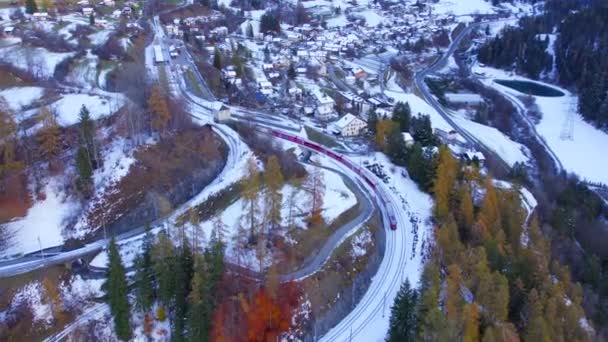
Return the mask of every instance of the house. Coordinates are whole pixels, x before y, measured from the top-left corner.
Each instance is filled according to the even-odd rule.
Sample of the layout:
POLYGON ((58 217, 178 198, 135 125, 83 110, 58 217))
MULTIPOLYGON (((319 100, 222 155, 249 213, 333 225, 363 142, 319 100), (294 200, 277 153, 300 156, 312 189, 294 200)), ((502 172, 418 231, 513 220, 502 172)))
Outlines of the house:
POLYGON ((230 120, 231 118, 231 113, 229 107, 228 107, 221 102, 220 101, 216 101, 213 105, 213 111, 214 121, 217 122, 225 122, 230 120))
POLYGON ((123 8, 121 12, 122 15, 129 16, 132 14, 132 8, 128 6, 127 6, 123 7, 123 8))
POLYGON ((337 115, 334 110, 335 105, 335 101, 330 97, 320 91, 320 90, 316 89, 313 92, 316 98, 317 105, 315 111, 315 116, 320 120, 329 120, 337 115))
POLYGON ((403 139, 407 147, 412 146, 415 142, 413 137, 410 133, 406 132, 404 132, 403 134, 402 132, 403 139))
POLYGON ((46 12, 37 12, 32 15, 34 19, 34 20, 39 21, 46 21, 48 18, 48 13, 46 12))
POLYGON ((14 32, 15 27, 13 26, 7 26, 9 27, 5 27, 3 31, 5 35, 9 36, 13 34, 14 32))
POLYGON ((104 0, 104 5, 110 7, 114 7, 115 5, 115 0, 104 0))
POLYGON ((448 102, 453 104, 470 105, 478 105, 484 102, 483 97, 478 94, 466 93, 446 93, 445 98, 448 102))
POLYGON ((355 116, 351 114, 346 114, 335 123, 334 122, 333 129, 334 133, 339 134, 344 137, 355 136, 361 134, 361 132, 367 128, 366 122, 355 116))
POLYGON ((90 15, 95 15, 94 13, 94 9, 91 7, 83 7, 82 10, 83 15, 87 17, 92 16, 90 15))
POLYGON ((357 79, 361 79, 366 77, 367 75, 367 73, 361 68, 358 67, 353 69, 353 76, 357 79))
POLYGON ((273 92, 272 83, 268 81, 260 81, 259 84, 260 91, 263 95, 267 96, 272 94, 273 92))
POLYGON ((95 26, 103 28, 107 27, 109 23, 107 20, 103 19, 97 19, 99 20, 95 20, 95 26))
POLYGON ((463 158, 464 158, 466 162, 479 163, 477 164, 482 168, 485 162, 485 157, 482 152, 470 150, 463 154, 463 158))

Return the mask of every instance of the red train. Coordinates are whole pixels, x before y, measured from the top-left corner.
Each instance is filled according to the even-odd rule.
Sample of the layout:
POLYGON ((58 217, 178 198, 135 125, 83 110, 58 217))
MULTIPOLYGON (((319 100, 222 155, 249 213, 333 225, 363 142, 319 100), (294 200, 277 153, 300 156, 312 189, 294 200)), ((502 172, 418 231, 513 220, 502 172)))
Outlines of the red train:
POLYGON ((386 208, 390 229, 396 230, 397 226, 395 213, 391 205, 386 200, 381 188, 377 187, 376 184, 365 169, 353 163, 339 154, 318 144, 287 133, 273 130, 265 130, 265 132, 269 132, 274 136, 300 145, 312 150, 326 155, 338 161, 361 176, 365 181, 376 193, 382 207, 386 208))

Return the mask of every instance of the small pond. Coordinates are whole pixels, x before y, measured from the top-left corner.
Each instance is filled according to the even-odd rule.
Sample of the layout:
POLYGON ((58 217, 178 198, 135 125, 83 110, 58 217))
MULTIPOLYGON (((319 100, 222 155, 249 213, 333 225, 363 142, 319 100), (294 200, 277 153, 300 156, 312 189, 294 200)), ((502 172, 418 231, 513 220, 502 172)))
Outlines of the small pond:
POLYGON ((528 94, 536 96, 549 97, 557 97, 564 96, 564 93, 554 88, 550 87, 534 82, 525 81, 517 80, 495 80, 495 82, 499 84, 510 88, 525 94, 528 94))

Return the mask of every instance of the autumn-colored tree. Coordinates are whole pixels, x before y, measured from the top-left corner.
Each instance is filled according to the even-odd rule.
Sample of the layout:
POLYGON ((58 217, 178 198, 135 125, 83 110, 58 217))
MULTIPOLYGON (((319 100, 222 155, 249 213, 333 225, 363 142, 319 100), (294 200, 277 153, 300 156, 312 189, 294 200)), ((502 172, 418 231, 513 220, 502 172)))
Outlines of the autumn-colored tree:
POLYGON ((446 298, 446 302, 445 306, 448 320, 457 321, 461 316, 462 312, 463 300, 460 294, 460 289, 462 281, 461 272, 460 267, 456 264, 451 264, 448 268, 447 287, 446 298))
POLYGON ((277 300, 280 281, 278 271, 276 265, 272 264, 269 268, 266 276, 265 283, 265 287, 269 295, 273 300, 277 300))
POLYGON ((15 159, 15 145, 17 126, 12 116, 9 111, 7 106, 0 102, 0 176, 4 176, 9 172, 19 170, 23 168, 23 163, 15 159))
POLYGON ((61 132, 59 126, 55 117, 48 107, 44 106, 38 111, 38 119, 42 124, 42 128, 38 134, 38 140, 41 149, 48 161, 52 163, 59 154, 61 150, 61 132))
POLYGON ((468 185, 464 184, 460 189, 459 196, 459 222, 460 224, 468 234, 467 233, 466 240, 470 239, 470 232, 474 223, 474 207, 470 190, 468 185))
POLYGON ((453 218, 450 216, 447 223, 440 228, 436 230, 436 237, 437 243, 440 248, 440 251, 444 257, 444 260, 448 263, 456 263, 460 260, 460 256, 464 248, 460 240, 458 228, 453 218))
POLYGON ((376 144, 379 149, 384 150, 387 141, 387 137, 394 132, 399 132, 399 123, 391 120, 379 120, 376 124, 376 131, 375 140, 376 144))
POLYGON ((498 272, 495 272, 491 274, 484 274, 480 280, 476 295, 477 300, 484 309, 484 316, 491 322, 497 323, 506 321, 508 316, 509 292, 508 282, 506 277, 498 272))
POLYGON ((62 325, 67 323, 68 318, 64 308, 60 294, 56 284, 48 278, 45 278, 42 283, 44 288, 47 301, 50 303, 53 317, 58 325, 62 325))
MULTIPOLYGON (((278 339, 282 333, 289 329, 291 320, 292 312, 290 305, 285 306, 271 298, 266 290, 262 288, 256 292, 249 306, 249 312, 247 312, 247 341, 254 342, 259 342, 274 341, 278 339)), ((288 299, 286 294, 285 300, 288 299)))
POLYGON ((479 333, 479 306, 475 303, 470 304, 466 304, 464 308, 464 327, 463 342, 478 342, 480 338, 479 333))
POLYGON ((498 194, 496 189, 491 179, 487 179, 485 182, 485 187, 486 193, 484 197, 479 215, 480 222, 490 231, 488 232, 495 234, 500 228, 500 210, 499 205, 498 194))
POLYGON ((549 342, 551 339, 547 325, 544 316, 543 307, 537 291, 533 288, 528 295, 528 312, 527 316, 528 316, 526 327, 524 333, 524 339, 528 341, 549 342))
POLYGON ((436 179, 433 187, 433 191, 435 196, 435 217, 440 223, 446 220, 450 211, 450 205, 451 197, 458 172, 458 163, 449 150, 444 144, 439 149, 439 153, 436 179))
POLYGON ((151 118, 151 127, 159 133, 164 134, 166 128, 171 119, 171 113, 170 113, 166 95, 165 95, 160 86, 153 86, 151 92, 150 96, 148 99, 148 108, 152 115, 151 118))
POLYGON ((255 159, 254 158, 250 158, 247 163, 247 172, 248 176, 243 183, 242 188, 243 202, 245 210, 243 214, 248 222, 249 230, 249 242, 254 243, 257 233, 258 223, 259 205, 260 177, 255 159))
POLYGON ((268 158, 264 175, 264 180, 267 192, 266 195, 266 222, 273 228, 278 227, 281 223, 282 194, 281 189, 284 184, 284 179, 282 175, 278 158, 274 154, 268 158))
POLYGON ((204 241, 204 232, 202 229, 200 222, 200 217, 198 211, 196 207, 191 207, 188 211, 188 220, 191 226, 192 251, 194 255, 200 252, 200 246, 202 241, 204 241))
POLYGON ((447 341, 447 321, 445 316, 441 311, 439 307, 440 282, 440 275, 439 268, 433 263, 428 262, 425 267, 421 279, 420 289, 421 293, 419 313, 418 330, 418 340, 423 341, 447 341))
POLYGON ((323 175, 322 171, 320 167, 314 167, 308 176, 305 182, 305 187, 310 194, 311 198, 310 214, 309 223, 316 226, 323 224, 322 210, 323 206, 323 201, 325 190, 325 184, 323 175))

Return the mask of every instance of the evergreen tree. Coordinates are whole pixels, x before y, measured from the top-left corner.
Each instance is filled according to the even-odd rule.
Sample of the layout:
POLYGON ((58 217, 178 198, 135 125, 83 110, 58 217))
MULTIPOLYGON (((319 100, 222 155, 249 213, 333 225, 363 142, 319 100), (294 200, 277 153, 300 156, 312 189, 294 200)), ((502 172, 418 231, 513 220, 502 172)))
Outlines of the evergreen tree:
POLYGON ((220 281, 225 268, 224 261, 226 245, 222 237, 223 224, 219 218, 214 221, 213 228, 211 234, 208 248, 205 253, 205 258, 207 262, 208 276, 209 283, 212 288, 220 281))
POLYGON ((179 255, 175 270, 175 276, 174 305, 172 325, 172 341, 185 341, 184 329, 186 324, 187 310, 187 298, 191 291, 190 287, 192 279, 193 269, 192 253, 185 240, 179 251, 179 255))
POLYGON ((186 321, 188 339, 192 341, 209 341, 211 316, 211 309, 209 301, 209 287, 206 270, 207 269, 204 258, 197 255, 191 285, 191 290, 188 296, 188 311, 186 321))
POLYGON ((401 132, 395 131, 388 135, 386 147, 386 153, 394 164, 401 166, 405 166, 407 163, 407 148, 401 132))
POLYGON ((221 70, 223 67, 223 57, 221 51, 216 47, 214 48, 213 65, 216 69, 221 70))
POLYGON ((418 317, 417 311, 418 307, 418 294, 416 290, 411 288, 408 279, 402 285, 396 297, 393 305, 391 309, 391 315, 389 323, 389 329, 387 341, 392 342, 407 342, 416 340, 417 323, 418 317))
POLYGON ((281 33, 280 20, 275 13, 270 11, 266 11, 260 19, 260 32, 265 33, 272 32, 277 33, 281 33))
POLYGON ((409 103, 398 102, 395 106, 393 110, 392 120, 399 124, 399 130, 402 132, 409 132, 410 128, 411 114, 411 109, 409 103))
POLYGON ((524 333, 524 340, 529 341, 548 342, 552 340, 544 317, 543 307, 537 292, 536 289, 532 289, 529 294, 528 299, 528 318, 524 333))
POLYGON ((95 24, 95 17, 92 12, 89 16, 89 25, 94 26, 95 24))
POLYGON ((125 273, 125 269, 114 238, 112 238, 108 250, 109 260, 107 274, 107 279, 103 287, 106 293, 112 314, 113 318, 116 336, 121 340, 128 341, 132 336, 130 324, 129 320, 130 316, 130 309, 128 299, 128 286, 125 273))
POLYGON ((92 168, 90 162, 89 155, 86 148, 83 146, 79 146, 76 156, 76 165, 78 170, 79 176, 79 186, 81 187, 82 191, 92 184, 92 168))
POLYGON ((411 118, 411 128, 413 137, 415 141, 420 143, 423 146, 433 146, 436 144, 436 140, 433 134, 430 118, 428 115, 420 115, 411 118))
POLYGON ((432 188, 433 180, 435 176, 435 161, 432 157, 425 154, 421 145, 417 142, 409 149, 407 167, 410 176, 418 185, 423 191, 428 191, 432 188))
POLYGON ((253 39, 254 37, 254 32, 253 27, 250 21, 247 26, 246 34, 248 38, 253 39))
POLYGON ((370 109, 368 113, 367 124, 368 129, 371 133, 375 135, 376 133, 376 129, 378 121, 378 118, 376 113, 374 109, 370 109))
POLYGON ((295 68, 293 63, 291 63, 287 71, 287 75, 289 79, 295 79, 297 75, 296 72, 295 68))
POLYGON ((95 124, 90 115, 88 108, 83 104, 79 113, 79 124, 81 141, 85 145, 88 158, 89 158, 89 162, 92 168, 96 168, 98 165, 97 160, 95 140, 94 140, 96 131, 95 124))
POLYGON ((25 5, 27 15, 28 14, 32 14, 39 11, 38 10, 37 4, 35 0, 26 0, 25 5))
POLYGON ((154 276, 157 282, 157 296, 161 304, 167 308, 171 307, 173 295, 176 287, 175 269, 177 264, 174 252, 174 246, 166 233, 159 233, 157 242, 152 248, 152 257, 154 276))
POLYGON ((151 310, 155 299, 154 286, 154 276, 151 252, 153 238, 150 232, 148 230, 144 238, 143 251, 134 261, 135 269, 135 300, 136 306, 140 311, 145 313, 151 310))

